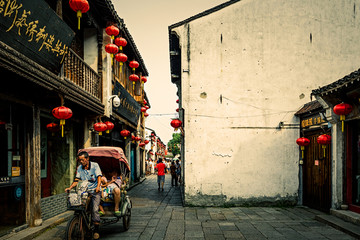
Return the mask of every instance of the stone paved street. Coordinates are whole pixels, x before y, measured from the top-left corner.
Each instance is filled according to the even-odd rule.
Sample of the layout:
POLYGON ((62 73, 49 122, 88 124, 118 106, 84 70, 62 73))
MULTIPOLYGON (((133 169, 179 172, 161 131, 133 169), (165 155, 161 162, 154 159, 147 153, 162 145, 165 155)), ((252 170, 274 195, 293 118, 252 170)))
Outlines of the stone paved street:
MULTIPOLYGON (((356 239, 327 225, 319 222, 314 219, 315 215, 323 213, 310 209, 301 207, 287 208, 281 208, 259 207, 255 208, 237 207, 232 208, 192 207, 182 207, 181 200, 180 189, 170 186, 170 175, 166 175, 166 181, 165 192, 157 191, 156 176, 148 176, 146 180, 129 191, 133 204, 131 224, 129 231, 123 231, 121 222, 101 228, 101 239, 140 239, 149 240, 164 239, 168 240, 193 239, 221 240, 222 239, 245 239, 249 240, 272 239, 276 240, 287 239, 328 239, 339 240, 356 239)), ((40 235, 37 239, 62 239, 66 223, 63 223, 57 227, 40 235)))

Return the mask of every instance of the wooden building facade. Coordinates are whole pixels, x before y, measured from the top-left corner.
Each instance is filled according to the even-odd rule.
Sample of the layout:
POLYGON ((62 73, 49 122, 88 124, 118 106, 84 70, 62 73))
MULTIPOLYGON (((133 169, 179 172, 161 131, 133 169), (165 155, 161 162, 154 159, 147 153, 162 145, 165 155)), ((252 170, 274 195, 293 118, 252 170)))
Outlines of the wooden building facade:
POLYGON ((70 9, 68 1, 59 0, 55 1, 46 0, 26 1, 5 1, 0 7, 0 69, 1 77, 0 102, 0 187, 3 193, 0 199, 1 221, 5 228, 0 230, 0 236, 13 227, 25 224, 32 226, 40 225, 42 221, 66 210, 66 195, 63 190, 72 183, 76 168, 76 153, 79 148, 103 145, 121 146, 127 150, 126 154, 129 160, 131 153, 135 166, 139 167, 140 151, 137 145, 132 145, 121 137, 118 130, 126 128, 133 132, 140 134, 145 127, 139 110, 145 97, 145 92, 141 84, 133 89, 128 86, 128 76, 131 71, 127 62, 123 67, 123 76, 119 77, 110 62, 110 55, 105 52, 104 45, 112 40, 105 32, 105 28, 110 25, 117 25, 121 31, 122 36, 127 39, 128 45, 124 50, 128 57, 141 63, 136 73, 147 77, 148 72, 132 38, 123 21, 117 14, 110 0, 101 1, 89 0, 90 10, 81 17, 81 28, 78 30, 78 20, 75 12, 70 9), (49 123, 60 123, 52 114, 53 108, 64 105, 72 110, 73 116, 65 121, 63 138, 61 132, 47 127, 49 123), (114 121, 115 127, 111 133, 101 137, 93 128, 93 124, 100 119, 114 121), (119 95, 122 87, 122 103, 132 106, 133 111, 131 116, 124 114, 120 107, 114 108, 109 98, 112 94, 119 95))

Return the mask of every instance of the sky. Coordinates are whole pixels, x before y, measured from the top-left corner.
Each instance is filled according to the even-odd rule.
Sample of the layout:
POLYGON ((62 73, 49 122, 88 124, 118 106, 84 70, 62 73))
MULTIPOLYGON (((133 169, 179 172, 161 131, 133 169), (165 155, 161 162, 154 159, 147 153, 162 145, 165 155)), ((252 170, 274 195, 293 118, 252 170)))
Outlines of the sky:
POLYGON ((204 11, 228 1, 229 0, 138 0, 134 1, 116 0, 112 0, 114 6, 119 17, 123 19, 125 24, 133 39, 142 57, 149 74, 147 83, 145 83, 145 90, 150 103, 151 107, 147 112, 149 115, 146 120, 145 126, 154 130, 161 140, 166 144, 171 140, 174 130, 170 125, 171 120, 178 116, 176 110, 179 106, 176 102, 178 98, 176 85, 171 82, 170 72, 169 45, 168 26, 179 22, 204 11))

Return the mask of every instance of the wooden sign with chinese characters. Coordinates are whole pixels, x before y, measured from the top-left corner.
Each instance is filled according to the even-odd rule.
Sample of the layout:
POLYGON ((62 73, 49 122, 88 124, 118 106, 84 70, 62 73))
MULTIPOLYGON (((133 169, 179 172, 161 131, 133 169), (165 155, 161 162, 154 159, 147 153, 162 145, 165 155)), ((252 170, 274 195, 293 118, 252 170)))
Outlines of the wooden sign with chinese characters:
POLYGON ((316 115, 302 119, 301 124, 301 128, 304 128, 316 125, 319 125, 325 122, 318 114, 316 115))
POLYGON ((0 40, 20 53, 31 59, 47 69, 55 72, 59 72, 62 63, 69 50, 69 47, 75 34, 68 25, 62 20, 55 13, 44 0, 0 0, 0 40))
POLYGON ((141 107, 139 103, 135 101, 135 100, 120 83, 116 81, 114 90, 113 94, 118 95, 120 92, 120 106, 117 108, 113 107, 113 111, 125 118, 135 125, 137 125, 138 120, 140 115, 141 107))

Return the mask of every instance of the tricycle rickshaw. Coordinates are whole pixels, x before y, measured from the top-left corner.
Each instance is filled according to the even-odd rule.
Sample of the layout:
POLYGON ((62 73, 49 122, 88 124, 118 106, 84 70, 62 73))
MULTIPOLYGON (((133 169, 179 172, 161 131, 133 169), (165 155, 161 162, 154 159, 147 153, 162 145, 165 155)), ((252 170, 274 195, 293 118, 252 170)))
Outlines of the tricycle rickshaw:
MULTIPOLYGON (((100 217, 101 220, 100 225, 102 226, 118 222, 122 218, 124 230, 128 230, 130 226, 131 212, 132 204, 126 190, 129 183, 129 179, 130 167, 122 149, 118 147, 88 147, 90 148, 80 149, 79 152, 86 151, 89 155, 89 161, 98 163, 101 169, 103 174, 112 172, 114 169, 118 169, 123 184, 119 187, 121 192, 119 208, 120 214, 114 215, 114 200, 110 197, 102 198, 102 205, 106 214, 100 217)), ((93 235, 94 226, 91 220, 91 199, 86 191, 87 181, 84 181, 77 185, 77 191, 68 193, 68 210, 74 210, 74 216, 69 221, 67 225, 65 239, 91 239, 93 235)))

